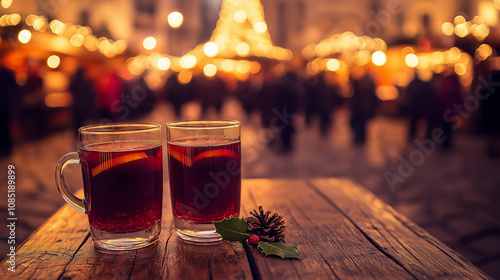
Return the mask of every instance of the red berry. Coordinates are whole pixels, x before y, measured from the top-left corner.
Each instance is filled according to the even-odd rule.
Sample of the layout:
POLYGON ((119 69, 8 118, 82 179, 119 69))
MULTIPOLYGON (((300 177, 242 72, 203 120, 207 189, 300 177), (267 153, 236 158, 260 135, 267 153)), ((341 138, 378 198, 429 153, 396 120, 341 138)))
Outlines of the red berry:
POLYGON ((253 234, 249 236, 248 240, 249 244, 256 246, 260 240, 260 237, 258 236, 259 235, 253 234))

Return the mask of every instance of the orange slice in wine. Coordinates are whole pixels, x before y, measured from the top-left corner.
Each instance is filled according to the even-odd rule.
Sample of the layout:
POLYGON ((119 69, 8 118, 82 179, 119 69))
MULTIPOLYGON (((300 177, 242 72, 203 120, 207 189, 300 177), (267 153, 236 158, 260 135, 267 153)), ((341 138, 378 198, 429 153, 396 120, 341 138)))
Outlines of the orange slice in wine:
POLYGON ((171 156, 177 160, 185 165, 188 165, 189 160, 188 159, 185 155, 174 148, 170 147, 168 149, 169 156, 171 156))
POLYGON ((240 156, 239 154, 231 150, 225 149, 217 149, 219 150, 214 150, 208 151, 201 153, 194 157, 191 161, 191 166, 197 161, 205 158, 216 157, 229 157, 237 160, 241 157, 240 156))
POLYGON ((101 163, 95 167, 91 170, 92 176, 94 177, 99 174, 116 166, 137 160, 147 158, 148 156, 143 152, 139 152, 137 153, 129 154, 114 158, 111 159, 101 163))

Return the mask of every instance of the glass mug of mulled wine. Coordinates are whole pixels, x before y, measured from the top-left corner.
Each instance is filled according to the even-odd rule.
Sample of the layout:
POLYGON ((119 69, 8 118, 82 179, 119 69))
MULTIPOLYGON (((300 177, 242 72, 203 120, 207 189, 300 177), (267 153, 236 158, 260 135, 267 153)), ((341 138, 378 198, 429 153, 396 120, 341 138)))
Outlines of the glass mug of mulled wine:
POLYGON ((97 247, 101 249, 116 250, 131 250, 148 246, 157 241, 161 230, 162 201, 163 187, 161 126, 157 124, 139 123, 141 124, 117 124, 86 126, 79 129, 79 151, 68 153, 60 159, 55 171, 55 178, 58 189, 65 201, 78 210, 88 215, 91 235, 97 247), (68 189, 63 176, 66 166, 80 163, 82 171, 84 190, 84 199, 79 199, 68 189))
POLYGON ((221 237, 216 231, 212 221, 220 221, 231 216, 235 217, 239 216, 241 191, 240 121, 177 121, 167 123, 167 139, 170 192, 174 224, 178 234, 183 240, 199 243, 207 243, 220 241, 221 237))

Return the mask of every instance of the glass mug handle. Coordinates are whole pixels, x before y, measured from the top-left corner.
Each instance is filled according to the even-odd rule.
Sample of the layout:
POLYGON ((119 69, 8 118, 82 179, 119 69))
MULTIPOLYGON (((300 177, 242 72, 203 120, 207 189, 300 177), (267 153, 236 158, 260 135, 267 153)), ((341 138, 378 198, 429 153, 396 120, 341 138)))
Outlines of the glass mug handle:
POLYGON ((86 213, 84 204, 84 200, 77 197, 70 191, 65 182, 64 176, 64 172, 65 168, 69 165, 76 164, 80 164, 80 158, 78 152, 70 152, 63 156, 59 161, 56 167, 55 172, 55 179, 57 187, 59 192, 66 202, 72 206, 76 209, 84 213, 86 213))

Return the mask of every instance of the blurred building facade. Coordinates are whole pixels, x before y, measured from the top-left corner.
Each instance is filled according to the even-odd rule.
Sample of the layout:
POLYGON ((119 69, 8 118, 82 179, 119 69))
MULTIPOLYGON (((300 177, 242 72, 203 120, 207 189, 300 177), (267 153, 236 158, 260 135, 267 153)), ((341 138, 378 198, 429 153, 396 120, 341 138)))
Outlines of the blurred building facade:
MULTIPOLYGON (((316 43, 332 34, 351 30, 359 35, 364 34, 373 37, 380 37, 388 43, 406 41, 432 34, 441 34, 441 23, 452 20, 457 14, 462 13, 470 17, 480 14, 495 25, 498 21, 498 11, 491 0, 352 0, 348 1, 336 0, 261 0, 269 30, 275 44, 299 52, 307 43, 316 43)), ((128 41, 130 51, 140 51, 142 47, 142 40, 150 35, 157 39, 157 50, 174 55, 181 55, 198 44, 209 39, 211 31, 215 28, 222 0, 173 0, 169 1, 151 0, 89 0, 85 1, 67 0, 14 0, 11 6, 3 12, 19 12, 24 16, 30 13, 45 15, 50 19, 57 19, 63 22, 71 22, 76 24, 89 25, 97 35, 108 36, 114 39, 124 39, 128 41), (183 25, 176 29, 169 26, 167 20, 168 14, 174 11, 180 11, 184 17, 183 25)))

